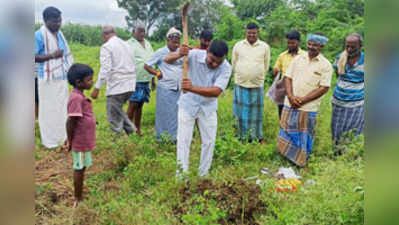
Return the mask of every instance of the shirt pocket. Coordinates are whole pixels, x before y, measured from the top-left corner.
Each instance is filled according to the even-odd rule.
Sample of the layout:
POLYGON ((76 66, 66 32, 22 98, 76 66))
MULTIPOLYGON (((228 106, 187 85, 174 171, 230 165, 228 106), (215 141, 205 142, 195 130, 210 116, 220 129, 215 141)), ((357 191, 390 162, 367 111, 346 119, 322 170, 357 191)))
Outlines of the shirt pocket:
POLYGON ((309 85, 313 87, 319 86, 321 80, 322 74, 320 71, 315 70, 311 72, 306 78, 305 82, 309 85))

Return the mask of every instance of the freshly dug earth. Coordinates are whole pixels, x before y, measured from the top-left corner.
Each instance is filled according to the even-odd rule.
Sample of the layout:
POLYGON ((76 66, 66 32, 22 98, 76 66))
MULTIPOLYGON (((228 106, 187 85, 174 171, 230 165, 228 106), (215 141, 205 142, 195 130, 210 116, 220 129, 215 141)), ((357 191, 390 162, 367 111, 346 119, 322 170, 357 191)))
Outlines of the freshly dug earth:
POLYGON ((252 225, 259 224, 255 222, 255 214, 265 214, 267 205, 262 201, 261 196, 262 190, 257 184, 249 183, 243 180, 230 181, 222 183, 218 183, 207 179, 195 184, 186 184, 181 187, 179 191, 181 197, 178 203, 174 208, 174 213, 181 218, 185 215, 190 214, 190 210, 196 205, 205 203, 205 206, 200 213, 201 215, 205 216, 210 214, 207 207, 211 201, 216 203, 216 208, 217 208, 225 213, 225 217, 219 219, 218 223, 223 224, 248 224, 252 225))

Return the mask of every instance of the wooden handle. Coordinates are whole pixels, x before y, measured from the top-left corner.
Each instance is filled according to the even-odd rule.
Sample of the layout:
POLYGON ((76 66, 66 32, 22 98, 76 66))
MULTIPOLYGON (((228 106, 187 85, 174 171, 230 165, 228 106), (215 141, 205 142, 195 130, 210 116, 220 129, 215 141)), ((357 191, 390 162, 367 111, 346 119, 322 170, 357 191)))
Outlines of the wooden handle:
MULTIPOLYGON (((182 8, 182 17, 183 35, 183 43, 186 45, 188 45, 188 23, 187 25, 188 15, 189 1, 187 1, 182 8)), ((188 56, 184 56, 183 61, 183 78, 187 78, 188 70, 188 56)))

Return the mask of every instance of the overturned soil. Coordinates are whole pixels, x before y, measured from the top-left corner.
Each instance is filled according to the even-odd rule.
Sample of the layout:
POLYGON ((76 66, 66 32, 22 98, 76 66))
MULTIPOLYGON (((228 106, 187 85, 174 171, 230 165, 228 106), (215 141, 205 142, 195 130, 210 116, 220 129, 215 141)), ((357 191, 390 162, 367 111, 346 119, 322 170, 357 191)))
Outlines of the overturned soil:
MULTIPOLYGON (((216 203, 216 207, 225 213, 223 218, 218 218, 218 223, 223 224, 246 224, 253 225, 257 224, 254 217, 258 214, 265 214, 267 206, 262 200, 261 196, 262 192, 261 188, 258 185, 241 180, 231 181, 219 183, 206 179, 194 185, 186 184, 179 189, 180 197, 178 204, 174 208, 174 213, 181 218, 185 215, 190 214, 190 210, 196 205, 205 203, 205 205, 209 204, 211 201, 216 203)), ((210 214, 207 207, 204 207, 200 214, 205 216, 210 214)))

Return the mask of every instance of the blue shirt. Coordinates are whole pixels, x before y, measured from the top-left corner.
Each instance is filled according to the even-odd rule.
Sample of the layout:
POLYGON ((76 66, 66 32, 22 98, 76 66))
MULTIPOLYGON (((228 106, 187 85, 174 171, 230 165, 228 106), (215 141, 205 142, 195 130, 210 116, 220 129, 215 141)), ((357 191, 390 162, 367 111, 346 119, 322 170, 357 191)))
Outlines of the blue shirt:
POLYGON ((183 67, 183 59, 181 58, 177 60, 173 63, 171 64, 164 62, 164 58, 170 54, 171 52, 167 46, 164 46, 164 47, 157 50, 153 55, 151 59, 146 62, 147 66, 152 66, 157 65, 158 67, 162 73, 162 79, 158 80, 158 85, 163 86, 161 87, 174 90, 178 90, 180 85, 180 81, 182 76, 183 67))
MULTIPOLYGON (((224 91, 228 84, 232 72, 232 68, 230 64, 225 60, 217 68, 213 69, 209 68, 206 63, 207 51, 203 50, 190 50, 188 57, 189 69, 188 76, 194 86, 203 87, 217 87, 224 91)), ((193 117, 197 115, 200 111, 207 115, 217 111, 218 103, 216 97, 205 97, 191 92, 181 93, 178 104, 185 112, 189 113, 193 117)))
MULTIPOLYGON (((361 55, 356 63, 350 68, 349 59, 345 67, 345 74, 339 75, 334 91, 332 99, 332 103, 344 107, 355 107, 360 106, 364 104, 364 61, 365 57, 363 52, 361 52, 361 55)), ((340 53, 337 57, 335 62, 333 66, 336 71, 337 69, 337 63, 339 59, 340 53)))
MULTIPOLYGON (((45 51, 45 42, 44 37, 40 29, 35 32, 35 55, 39 55, 43 56, 46 54, 45 51)), ((60 33, 61 32, 57 32, 57 36, 59 48, 65 53, 67 52, 66 46, 60 33)), ((38 79, 43 79, 44 77, 44 62, 40 63, 39 64, 37 70, 38 79)), ((65 80, 66 78, 66 73, 65 75, 65 80)))

